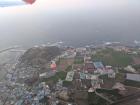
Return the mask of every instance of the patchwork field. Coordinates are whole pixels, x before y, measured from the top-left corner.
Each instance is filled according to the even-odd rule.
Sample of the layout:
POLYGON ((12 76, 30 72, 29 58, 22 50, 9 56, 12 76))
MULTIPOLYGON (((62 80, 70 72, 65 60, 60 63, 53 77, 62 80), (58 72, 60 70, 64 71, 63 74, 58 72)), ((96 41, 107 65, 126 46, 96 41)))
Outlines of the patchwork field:
POLYGON ((140 63, 140 56, 138 56, 136 60, 135 56, 127 54, 128 53, 115 51, 112 49, 105 49, 103 50, 102 50, 96 53, 96 54, 92 56, 93 61, 102 61, 105 65, 109 65, 117 67, 117 66, 120 67, 124 67, 132 64, 139 63, 140 63))

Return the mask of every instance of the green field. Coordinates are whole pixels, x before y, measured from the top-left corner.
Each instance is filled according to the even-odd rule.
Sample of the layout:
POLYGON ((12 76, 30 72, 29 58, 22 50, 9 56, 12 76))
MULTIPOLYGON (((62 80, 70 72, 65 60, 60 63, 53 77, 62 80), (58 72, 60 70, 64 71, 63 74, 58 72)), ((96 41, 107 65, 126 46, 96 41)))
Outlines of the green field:
POLYGON ((140 88, 140 82, 129 80, 125 80, 124 84, 128 86, 130 86, 140 88))
POLYGON ((84 59, 80 59, 76 58, 75 57, 74 64, 83 64, 84 63, 84 59))
POLYGON ((133 63, 133 59, 132 56, 127 54, 123 52, 119 52, 115 51, 112 49, 105 49, 103 50, 102 50, 98 52, 94 55, 92 57, 93 61, 102 61, 105 65, 109 65, 119 67, 124 67, 133 63))
POLYGON ((60 71, 58 72, 53 76, 49 78, 42 79, 41 81, 43 82, 50 83, 50 82, 54 84, 57 82, 58 82, 59 79, 64 80, 65 80, 67 73, 67 72, 71 71, 72 67, 71 65, 67 67, 64 71, 60 71))
POLYGON ((43 82, 55 84, 57 82, 58 82, 59 79, 64 80, 65 80, 67 73, 68 72, 63 71, 59 71, 61 72, 58 72, 53 76, 49 78, 45 78, 40 81, 43 82))

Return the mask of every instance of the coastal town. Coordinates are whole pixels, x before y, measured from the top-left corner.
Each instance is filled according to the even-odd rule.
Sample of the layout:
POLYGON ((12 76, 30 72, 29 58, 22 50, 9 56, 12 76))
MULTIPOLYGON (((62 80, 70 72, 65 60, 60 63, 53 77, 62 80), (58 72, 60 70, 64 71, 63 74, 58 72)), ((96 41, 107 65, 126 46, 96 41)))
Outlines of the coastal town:
POLYGON ((103 45, 89 46, 82 47, 78 48, 62 46, 48 46, 42 45, 33 47, 24 51, 19 50, 12 50, 1 53, 13 53, 17 56, 12 57, 16 60, 11 60, 0 65, 0 71, 2 75, 0 82, 0 105, 139 105, 140 103, 140 48, 136 46, 126 46, 119 43, 108 43, 103 45))

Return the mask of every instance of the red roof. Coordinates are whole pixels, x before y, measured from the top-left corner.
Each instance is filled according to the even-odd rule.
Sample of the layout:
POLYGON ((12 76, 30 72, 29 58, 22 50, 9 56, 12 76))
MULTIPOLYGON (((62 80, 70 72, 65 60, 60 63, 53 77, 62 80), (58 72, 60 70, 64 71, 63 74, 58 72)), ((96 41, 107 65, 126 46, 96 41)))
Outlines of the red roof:
POLYGON ((88 71, 94 71, 95 68, 94 67, 93 63, 87 63, 86 62, 85 67, 84 69, 88 71))
POLYGON ((36 0, 22 0, 25 2, 29 4, 33 4, 36 0))

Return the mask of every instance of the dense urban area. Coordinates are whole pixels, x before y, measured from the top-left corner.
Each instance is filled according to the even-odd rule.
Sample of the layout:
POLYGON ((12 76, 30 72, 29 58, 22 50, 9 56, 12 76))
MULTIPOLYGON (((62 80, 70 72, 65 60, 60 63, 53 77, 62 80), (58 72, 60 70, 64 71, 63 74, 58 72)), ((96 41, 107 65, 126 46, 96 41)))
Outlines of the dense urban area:
POLYGON ((35 46, 29 49, 24 50, 18 47, 10 48, 0 51, 0 105, 140 105, 140 46, 127 46, 120 43, 107 43, 93 46, 88 46, 77 48, 72 47, 68 46, 49 46, 43 45, 35 46))

